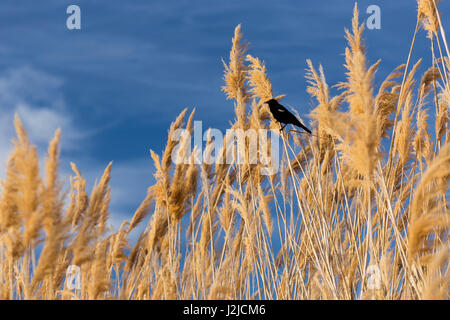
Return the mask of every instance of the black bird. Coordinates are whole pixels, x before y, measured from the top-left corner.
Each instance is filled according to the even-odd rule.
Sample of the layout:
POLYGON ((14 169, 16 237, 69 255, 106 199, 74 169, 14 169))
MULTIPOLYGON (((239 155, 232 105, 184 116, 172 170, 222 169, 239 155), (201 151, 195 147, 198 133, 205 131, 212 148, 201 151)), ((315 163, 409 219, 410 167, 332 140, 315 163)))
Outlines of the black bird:
POLYGON ((265 102, 266 103, 267 103, 273 116, 276 120, 285 125, 279 130, 281 131, 284 129, 287 124, 292 124, 297 126, 303 129, 311 135, 311 131, 298 120, 294 114, 293 114, 283 106, 275 99, 271 99, 265 102))

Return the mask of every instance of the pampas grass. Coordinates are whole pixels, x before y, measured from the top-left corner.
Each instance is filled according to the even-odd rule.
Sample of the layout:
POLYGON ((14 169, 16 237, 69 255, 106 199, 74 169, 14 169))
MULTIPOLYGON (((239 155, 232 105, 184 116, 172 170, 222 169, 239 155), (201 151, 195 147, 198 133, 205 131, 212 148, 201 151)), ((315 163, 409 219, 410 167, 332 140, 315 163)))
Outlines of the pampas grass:
MULTIPOLYGON (((315 131, 310 138, 291 132, 281 134, 281 160, 279 173, 263 176, 263 164, 250 162, 249 137, 243 142, 246 147, 243 163, 237 163, 236 155, 225 145, 214 153, 221 159, 231 156, 231 163, 211 162, 198 164, 196 148, 191 156, 188 152, 189 140, 184 136, 177 144, 172 137, 180 128, 192 133, 195 113, 183 110, 170 127, 166 146, 160 155, 150 149, 150 156, 155 165, 155 183, 148 188, 146 196, 128 221, 124 221, 117 232, 109 230, 110 180, 115 168, 110 162, 89 196, 85 179, 75 164, 71 164, 73 175, 67 195, 58 174, 60 131, 56 132, 49 145, 43 178, 40 174, 37 152, 18 116, 14 120, 17 134, 0 189, 0 299, 449 299, 449 241, 448 180, 450 176, 450 146, 448 140, 448 108, 450 104, 450 69, 447 43, 436 1, 420 0, 418 4, 417 24, 407 59, 376 86, 376 72, 381 61, 369 64, 363 44, 364 30, 355 4, 351 30, 344 31, 348 46, 345 53, 346 76, 335 86, 341 91, 333 97, 322 66, 314 66, 313 58, 306 62, 307 91, 316 103, 310 113, 315 131), (423 75, 419 75, 420 61, 411 61, 411 52, 416 41, 429 41, 433 60, 423 75), (80 267, 81 289, 67 286, 66 269, 72 265, 80 267), (130 233, 143 223, 148 223, 133 245, 130 240, 130 233), (420 27, 427 31, 427 39, 415 38, 420 27), (184 161, 174 163, 173 154, 184 161)), ((278 129, 263 101, 273 98, 274 92, 264 61, 247 53, 248 47, 239 24, 234 32, 229 60, 223 62, 225 67, 223 93, 233 104, 236 119, 230 124, 233 129, 278 129)), ((213 140, 209 131, 205 152, 213 152, 213 140)), ((258 155, 269 145, 267 141, 255 151, 258 155)))

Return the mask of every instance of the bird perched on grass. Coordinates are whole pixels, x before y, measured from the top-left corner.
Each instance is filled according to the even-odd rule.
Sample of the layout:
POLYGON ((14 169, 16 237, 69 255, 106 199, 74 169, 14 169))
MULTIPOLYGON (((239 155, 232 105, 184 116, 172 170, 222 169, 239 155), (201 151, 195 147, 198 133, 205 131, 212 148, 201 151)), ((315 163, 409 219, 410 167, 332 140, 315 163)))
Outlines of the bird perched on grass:
POLYGON ((298 120, 294 114, 293 114, 283 106, 275 99, 271 99, 265 102, 266 103, 267 103, 273 116, 276 120, 282 124, 284 124, 280 130, 281 131, 287 126, 285 125, 291 124, 295 125, 303 129, 311 135, 311 131, 298 120))

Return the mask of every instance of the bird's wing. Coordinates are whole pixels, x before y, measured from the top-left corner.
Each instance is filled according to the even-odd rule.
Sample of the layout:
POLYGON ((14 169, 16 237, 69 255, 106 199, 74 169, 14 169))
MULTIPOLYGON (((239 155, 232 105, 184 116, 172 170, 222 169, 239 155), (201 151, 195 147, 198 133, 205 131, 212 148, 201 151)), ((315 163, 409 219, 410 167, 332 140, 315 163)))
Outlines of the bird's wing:
POLYGON ((284 112, 288 111, 284 106, 280 105, 279 105, 276 107, 278 112, 284 113, 284 112))

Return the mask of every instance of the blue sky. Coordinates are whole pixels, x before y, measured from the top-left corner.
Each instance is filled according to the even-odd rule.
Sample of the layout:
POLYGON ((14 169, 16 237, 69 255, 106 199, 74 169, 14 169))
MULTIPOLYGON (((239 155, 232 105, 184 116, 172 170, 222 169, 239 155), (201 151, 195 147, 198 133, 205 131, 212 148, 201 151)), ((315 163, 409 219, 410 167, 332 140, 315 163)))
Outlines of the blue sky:
MULTIPOLYGON (((305 92, 304 68, 309 57, 316 66, 322 63, 329 85, 344 80, 343 54, 345 49, 344 28, 350 28, 354 0, 322 0, 318 1, 194 0, 186 1, 136 0, 130 1, 0 0, 0 139, 0 160, 2 169, 13 137, 12 119, 15 112, 21 116, 33 140, 43 151, 56 128, 61 127, 63 136, 61 170, 65 179, 70 173, 70 161, 74 161, 91 184, 99 177, 109 161, 114 161, 112 176, 112 218, 115 225, 130 217, 145 195, 146 189, 153 181, 153 165, 149 155, 150 148, 160 153, 166 142, 169 125, 184 107, 196 108, 196 120, 202 120, 204 129, 213 127, 225 130, 234 117, 232 102, 226 100, 220 89, 223 83, 222 57, 227 60, 235 25, 241 23, 245 39, 251 43, 249 53, 264 60, 276 95, 286 94, 285 103, 296 108, 305 120, 314 103, 305 92), (82 30, 66 29, 66 9, 71 3, 81 7, 82 30)), ((383 59, 376 80, 378 85, 390 71, 406 60, 416 17, 416 1, 366 0, 358 2, 362 18, 367 19, 366 9, 371 3, 381 7, 381 30, 366 30, 365 35, 370 63, 383 59)), ((424 66, 430 66, 429 42, 421 30, 412 60, 424 57, 424 66)), ((448 25, 449 1, 440 4, 444 25, 448 25)))

